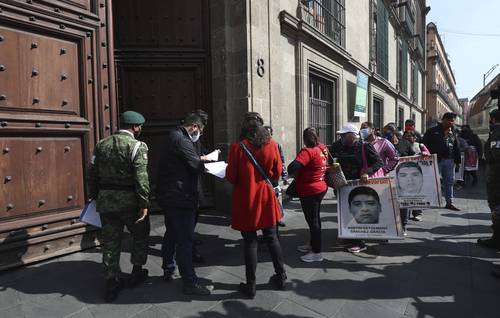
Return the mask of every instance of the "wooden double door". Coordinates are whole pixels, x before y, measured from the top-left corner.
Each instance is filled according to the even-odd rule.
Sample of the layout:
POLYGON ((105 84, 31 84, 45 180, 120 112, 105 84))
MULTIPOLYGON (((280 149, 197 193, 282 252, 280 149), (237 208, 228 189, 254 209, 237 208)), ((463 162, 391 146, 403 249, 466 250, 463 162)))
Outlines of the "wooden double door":
MULTIPOLYGON (((78 216, 86 200, 86 172, 93 148, 98 140, 111 134, 118 128, 118 113, 130 109, 143 113, 147 120, 143 137, 150 146, 152 177, 158 168, 157 151, 167 128, 178 123, 184 113, 199 107, 210 113, 210 82, 208 0, 161 1, 105 0, 0 0, 0 269, 7 268, 71 252, 95 245, 96 231, 79 222, 78 216)), ((204 143, 210 144, 211 139, 209 135, 204 143)))

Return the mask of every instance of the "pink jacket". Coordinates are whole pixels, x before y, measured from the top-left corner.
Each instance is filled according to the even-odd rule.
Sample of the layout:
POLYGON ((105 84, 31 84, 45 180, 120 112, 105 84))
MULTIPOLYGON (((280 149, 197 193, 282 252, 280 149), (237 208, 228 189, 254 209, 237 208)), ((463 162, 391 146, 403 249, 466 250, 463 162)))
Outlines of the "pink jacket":
POLYGON ((386 139, 381 137, 376 136, 373 142, 371 143, 381 158, 384 165, 382 168, 385 175, 394 169, 398 162, 398 155, 396 150, 393 144, 386 139))

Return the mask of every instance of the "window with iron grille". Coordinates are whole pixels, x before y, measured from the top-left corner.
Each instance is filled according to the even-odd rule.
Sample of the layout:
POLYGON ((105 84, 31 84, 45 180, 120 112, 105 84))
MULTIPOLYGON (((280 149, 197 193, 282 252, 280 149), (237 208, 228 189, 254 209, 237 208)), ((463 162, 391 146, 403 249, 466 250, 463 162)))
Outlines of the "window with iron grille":
POLYGON ((397 122, 398 127, 404 128, 404 120, 405 122, 404 115, 404 109, 403 107, 399 107, 398 110, 398 124, 397 122))
POLYGON ((389 14, 383 0, 377 0, 376 7, 376 14, 374 17, 374 21, 376 33, 376 51, 377 73, 383 77, 383 78, 388 79, 388 22, 389 14))
POLYGON ((309 101, 310 107, 309 126, 317 129, 319 134, 320 140, 323 143, 329 145, 333 143, 333 105, 334 83, 331 81, 320 76, 310 73, 309 76, 309 101))
POLYGON ((303 15, 304 20, 306 21, 337 44, 343 47, 345 46, 345 0, 301 0, 302 3, 303 15))
POLYGON ((403 93, 408 94, 408 44, 400 39, 398 39, 398 43, 397 48, 398 48, 397 61, 397 83, 399 84, 399 88, 403 93))
POLYGON ((375 127, 381 129, 383 128, 383 101, 379 99, 375 98, 374 100, 373 98, 372 115, 372 121, 375 127))

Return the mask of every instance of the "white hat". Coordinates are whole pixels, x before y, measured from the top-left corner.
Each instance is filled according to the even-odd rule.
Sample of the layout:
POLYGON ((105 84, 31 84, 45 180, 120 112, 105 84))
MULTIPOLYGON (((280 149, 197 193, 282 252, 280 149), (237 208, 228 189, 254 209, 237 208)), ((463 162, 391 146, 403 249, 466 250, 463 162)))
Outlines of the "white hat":
POLYGON ((347 124, 343 126, 341 130, 337 131, 338 134, 352 133, 359 134, 359 130, 355 125, 351 123, 347 123, 347 124))

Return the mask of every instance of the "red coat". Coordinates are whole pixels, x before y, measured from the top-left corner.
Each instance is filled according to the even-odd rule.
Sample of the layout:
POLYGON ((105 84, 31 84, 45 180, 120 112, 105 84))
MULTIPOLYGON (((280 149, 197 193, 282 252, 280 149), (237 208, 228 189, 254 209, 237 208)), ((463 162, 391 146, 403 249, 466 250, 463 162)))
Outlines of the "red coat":
MULTIPOLYGON (((281 213, 279 205, 273 189, 262 177, 238 143, 231 145, 229 154, 228 163, 226 170, 226 179, 235 186, 232 196, 232 228, 239 231, 253 231, 274 226, 281 217, 281 213)), ((281 175, 282 165, 278 149, 278 145, 272 140, 267 144, 259 148, 252 145, 246 138, 244 142, 271 180, 278 180, 281 175)))

